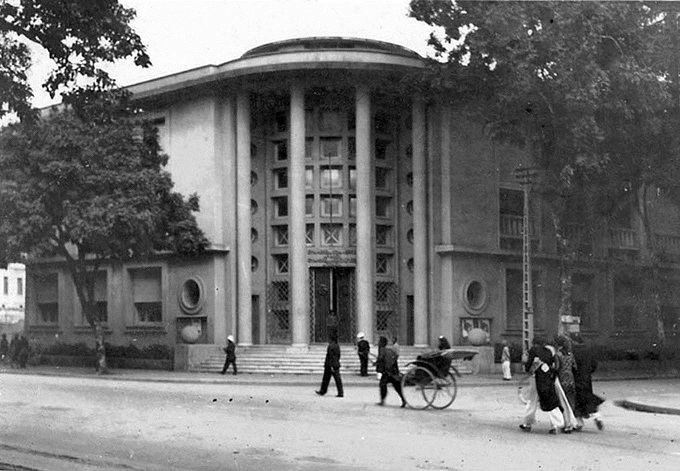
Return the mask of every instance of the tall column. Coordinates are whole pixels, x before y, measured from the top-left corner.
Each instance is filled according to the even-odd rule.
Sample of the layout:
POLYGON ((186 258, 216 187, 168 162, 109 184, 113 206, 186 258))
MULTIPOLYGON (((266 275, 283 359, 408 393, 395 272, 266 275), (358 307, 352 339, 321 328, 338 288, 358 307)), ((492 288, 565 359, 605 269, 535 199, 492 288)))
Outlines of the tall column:
POLYGON ((413 227, 414 239, 413 243, 414 249, 414 346, 428 346, 429 306, 428 298, 427 233, 427 172, 425 146, 426 131, 425 114, 425 107, 421 97, 417 96, 412 99, 412 148, 413 170, 413 227))
MULTIPOLYGON (((451 114, 450 107, 446 104, 440 104, 438 108, 440 119, 441 151, 439 155, 441 174, 440 204, 441 208, 441 244, 448 246, 452 243, 451 225, 452 221, 451 204, 452 191, 451 174, 451 134, 450 129, 451 114)), ((453 254, 442 254, 439 261, 441 265, 440 316, 441 333, 453 337, 454 328, 453 309, 455 293, 453 287, 453 254)))
POLYGON ((292 292, 292 338, 293 346, 307 346, 309 341, 309 282, 307 262, 305 214, 305 125, 304 88, 299 84, 294 84, 291 89, 290 104, 290 223, 289 229, 290 233, 289 241, 290 247, 290 268, 292 292))
POLYGON ((360 85, 356 90, 356 160, 357 180, 356 184, 357 196, 357 208, 356 225, 357 236, 356 303, 357 321, 358 329, 364 332, 369 343, 373 337, 374 296, 375 284, 373 249, 373 231, 374 197, 371 187, 371 178, 373 171, 371 145, 371 111, 370 94, 368 88, 360 85))
POLYGON ((237 247, 238 281, 238 345, 252 345, 252 311, 251 274, 251 184, 250 176, 251 170, 250 107, 249 94, 242 92, 237 96, 236 105, 236 131, 237 137, 236 144, 237 166, 237 247))
MULTIPOLYGON (((221 282, 216 282, 216 298, 223 299, 223 307, 219 308, 216 300, 215 315, 215 329, 214 344, 225 345, 227 334, 237 334, 237 322, 236 318, 238 310, 237 305, 237 277, 238 269, 237 265, 236 234, 237 228, 236 207, 236 169, 236 104, 235 97, 230 95, 224 98, 221 111, 220 144, 223 148, 222 161, 221 165, 223 169, 221 177, 222 185, 222 197, 221 201, 223 212, 222 230, 224 235, 224 244, 230 248, 226 258, 221 282)), ((218 268, 216 263, 216 277, 218 268)))

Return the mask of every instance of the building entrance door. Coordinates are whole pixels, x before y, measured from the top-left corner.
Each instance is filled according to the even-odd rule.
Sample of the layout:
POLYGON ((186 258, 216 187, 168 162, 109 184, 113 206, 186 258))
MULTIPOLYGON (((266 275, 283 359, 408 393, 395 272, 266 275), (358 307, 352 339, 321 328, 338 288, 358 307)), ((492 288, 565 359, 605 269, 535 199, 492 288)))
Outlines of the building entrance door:
POLYGON ((339 343, 352 343, 355 329, 355 320, 354 309, 355 303, 354 268, 337 267, 310 268, 311 307, 310 312, 311 319, 310 326, 312 342, 319 343, 327 342, 332 331, 337 333, 339 343))

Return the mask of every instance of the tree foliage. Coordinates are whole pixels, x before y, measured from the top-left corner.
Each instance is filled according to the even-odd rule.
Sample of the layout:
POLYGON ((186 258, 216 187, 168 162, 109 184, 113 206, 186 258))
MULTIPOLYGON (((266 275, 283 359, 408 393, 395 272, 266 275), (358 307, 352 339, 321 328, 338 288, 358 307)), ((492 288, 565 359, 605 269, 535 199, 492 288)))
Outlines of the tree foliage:
MULTIPOLYGON (((428 41, 440 62, 434 64, 426 82, 469 117, 483 124, 493 138, 527 148, 533 164, 542 171, 542 183, 538 188, 551 210, 564 268, 568 273, 577 242, 568 238, 564 226, 577 221, 594 231, 624 207, 637 206, 635 199, 642 189, 651 185, 661 188, 678 203, 680 172, 678 128, 678 75, 679 47, 678 8, 675 2, 499 2, 411 0, 410 15, 436 28, 428 41)), ((562 286, 570 286, 569 279, 563 280, 562 286)), ((566 304, 561 311, 570 311, 566 304)))
POLYGON ((130 57, 137 66, 148 67, 150 63, 145 47, 130 25, 135 16, 135 10, 124 7, 116 0, 0 0, 0 117, 7 112, 17 112, 20 117, 29 116, 31 109, 29 102, 32 96, 32 91, 27 78, 27 72, 31 64, 31 52, 27 42, 37 45, 44 49, 56 65, 44 84, 44 88, 53 96, 59 91, 70 91, 83 78, 91 79, 87 85, 100 90, 110 88, 113 82, 108 73, 102 68, 102 64, 130 57))
MULTIPOLYGON (((0 215, 0 235, 6 260, 15 260, 23 253, 33 257, 57 256, 65 258, 86 318, 95 331, 102 329, 93 292, 97 271, 106 261, 143 259, 161 251, 169 251, 184 255, 199 255, 209 243, 192 215, 199 209, 197 195, 185 199, 174 190, 170 174, 163 169, 168 159, 159 147, 156 129, 147 122, 138 119, 135 110, 129 105, 126 93, 108 94, 102 99, 93 93, 81 101, 78 108, 65 108, 35 122, 22 122, 8 126, 0 135, 0 215)), ((103 337, 96 339, 103 350, 103 337)))

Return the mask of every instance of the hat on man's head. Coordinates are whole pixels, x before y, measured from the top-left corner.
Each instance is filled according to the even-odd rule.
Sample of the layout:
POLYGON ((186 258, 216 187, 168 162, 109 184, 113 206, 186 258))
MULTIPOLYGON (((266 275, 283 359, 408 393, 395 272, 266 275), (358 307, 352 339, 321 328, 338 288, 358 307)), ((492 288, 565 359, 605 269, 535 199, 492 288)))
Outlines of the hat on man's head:
POLYGON ((234 342, 234 338, 233 335, 228 335, 227 340, 233 342, 234 342))
POLYGON ((365 336, 364 332, 360 332, 357 334, 357 338, 360 339, 364 339, 365 337, 365 336))

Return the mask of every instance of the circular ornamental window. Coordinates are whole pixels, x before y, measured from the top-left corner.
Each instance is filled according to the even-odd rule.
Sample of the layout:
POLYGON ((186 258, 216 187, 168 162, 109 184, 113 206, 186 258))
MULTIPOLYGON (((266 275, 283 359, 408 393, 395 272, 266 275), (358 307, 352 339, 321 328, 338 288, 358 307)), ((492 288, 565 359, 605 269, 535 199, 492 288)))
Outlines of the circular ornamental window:
POLYGON ((487 291, 486 286, 482 281, 476 280, 471 280, 465 286, 462 295, 465 307, 467 311, 473 314, 478 314, 483 311, 487 303, 487 291))
POLYGON ((193 277, 186 280, 182 285, 179 296, 179 300, 180 306, 185 313, 192 314, 199 312, 203 304, 205 295, 202 281, 199 278, 193 277))

